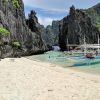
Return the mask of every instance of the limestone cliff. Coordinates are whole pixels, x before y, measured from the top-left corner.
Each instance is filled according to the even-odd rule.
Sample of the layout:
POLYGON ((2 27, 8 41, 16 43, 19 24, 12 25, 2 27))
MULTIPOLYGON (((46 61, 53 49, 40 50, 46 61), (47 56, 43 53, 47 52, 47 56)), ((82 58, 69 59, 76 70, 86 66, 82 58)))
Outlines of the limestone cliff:
POLYGON ((75 8, 73 5, 70 9, 70 11, 69 15, 64 18, 60 21, 59 30, 60 31, 59 38, 59 44, 61 48, 61 50, 67 50, 67 43, 72 44, 78 44, 76 45, 83 44, 84 42, 84 36, 86 39, 86 43, 90 43, 89 44, 93 43, 97 43, 98 39, 97 40, 98 36, 99 34, 100 36, 100 33, 97 27, 95 27, 92 23, 91 19, 83 10, 75 9, 75 8))
MULTIPOLYGON (((16 47, 20 46, 19 53, 20 51, 20 55, 27 55, 31 54, 44 52, 46 49, 46 47, 41 37, 41 33, 39 31, 37 27, 38 21, 37 17, 31 12, 29 21, 27 22, 30 22, 29 27, 26 25, 26 22, 24 10, 24 5, 22 0, 0 0, 0 50, 3 57, 12 56, 14 53, 13 54, 14 48, 15 45, 16 47), (5 34, 4 36, 5 30, 9 32, 10 34, 5 36, 5 34)), ((18 53, 18 50, 17 51, 18 53)))
POLYGON ((96 26, 100 31, 100 3, 98 3, 98 4, 88 9, 83 10, 91 19, 93 25, 96 26))
POLYGON ((58 43, 59 37, 58 39, 59 31, 59 21, 54 21, 53 20, 52 25, 47 25, 49 26, 45 27, 42 25, 41 24, 40 29, 42 33, 42 37, 47 45, 48 47, 49 45, 49 47, 54 45, 58 45, 58 43))

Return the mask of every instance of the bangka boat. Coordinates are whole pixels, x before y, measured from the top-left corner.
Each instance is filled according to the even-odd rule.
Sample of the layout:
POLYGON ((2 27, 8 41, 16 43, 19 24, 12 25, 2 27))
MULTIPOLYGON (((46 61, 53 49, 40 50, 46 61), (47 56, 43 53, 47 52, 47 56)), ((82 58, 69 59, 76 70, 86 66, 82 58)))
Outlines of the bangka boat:
POLYGON ((94 59, 96 57, 92 55, 94 54, 91 53, 90 54, 86 54, 85 58, 92 59, 94 59))

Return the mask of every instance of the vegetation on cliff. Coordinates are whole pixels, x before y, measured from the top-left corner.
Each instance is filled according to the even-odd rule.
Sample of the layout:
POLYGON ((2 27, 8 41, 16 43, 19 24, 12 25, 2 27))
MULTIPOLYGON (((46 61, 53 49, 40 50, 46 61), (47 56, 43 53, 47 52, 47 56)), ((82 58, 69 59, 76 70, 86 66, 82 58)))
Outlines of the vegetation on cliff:
POLYGON ((13 46, 18 47, 22 46, 21 45, 19 41, 15 41, 14 43, 13 41, 13 46))
POLYGON ((9 31, 10 30, 5 29, 7 28, 1 27, 0 28, 0 34, 3 36, 7 36, 11 34, 9 31))
POLYGON ((13 6, 15 9, 19 8, 20 6, 18 0, 12 0, 13 6))
MULTIPOLYGON (((19 2, 18 0, 11 0, 14 8, 17 9, 20 7, 19 2)), ((5 4, 9 1, 7 0, 4 0, 2 1, 4 5, 5 4)))
POLYGON ((13 49, 16 50, 20 49, 21 51, 21 43, 18 41, 13 41, 12 44, 11 44, 13 49))
POLYGON ((16 9, 20 7, 18 0, 12 0, 13 7, 16 9))
POLYGON ((100 31, 100 3, 88 9, 84 10, 86 14, 90 17, 93 25, 95 25, 100 31))

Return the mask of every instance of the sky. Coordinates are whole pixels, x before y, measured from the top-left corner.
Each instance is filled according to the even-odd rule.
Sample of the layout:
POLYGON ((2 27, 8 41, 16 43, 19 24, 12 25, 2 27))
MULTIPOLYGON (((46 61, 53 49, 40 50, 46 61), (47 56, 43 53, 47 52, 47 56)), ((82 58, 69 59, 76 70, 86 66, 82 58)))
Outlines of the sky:
POLYGON ((73 5, 76 7, 74 8, 82 9, 86 9, 91 7, 97 4, 98 3, 100 3, 100 0, 23 0, 25 8, 25 14, 27 18, 29 12, 31 11, 29 10, 34 10, 36 11, 39 22, 41 24, 45 26, 50 25, 52 24, 52 20, 59 20, 66 16, 66 14, 67 16, 69 12, 69 8, 73 5))

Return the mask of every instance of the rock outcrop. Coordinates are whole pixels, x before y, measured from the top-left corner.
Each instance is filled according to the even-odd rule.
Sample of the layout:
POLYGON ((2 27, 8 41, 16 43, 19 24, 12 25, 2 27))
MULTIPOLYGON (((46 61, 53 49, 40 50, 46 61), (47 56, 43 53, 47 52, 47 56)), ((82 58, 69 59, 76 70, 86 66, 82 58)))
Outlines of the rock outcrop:
POLYGON ((84 10, 83 11, 91 18, 92 24, 98 28, 100 31, 100 3, 98 3, 98 4, 88 9, 84 10))
MULTIPOLYGON (((18 47, 19 45, 20 47, 20 55, 29 55, 31 54, 44 52, 46 49, 46 47, 41 37, 41 33, 39 32, 38 25, 38 20, 35 13, 33 12, 32 11, 29 17, 29 21, 28 19, 27 22, 29 26, 29 28, 26 24, 26 22, 24 10, 24 5, 22 0, 0 0, 0 29, 1 27, 0 34, 0 49, 1 53, 0 53, 3 57, 12 56, 13 54, 14 49, 12 44, 13 44, 18 47), (1 35, 2 31, 3 30, 1 29, 6 30, 10 32, 10 35, 5 35, 7 36, 1 35)), ((18 50, 15 51, 18 52, 18 50)))
POLYGON ((58 45, 58 43, 59 37, 58 39, 59 31, 59 21, 54 21, 53 20, 52 25, 47 25, 49 26, 45 27, 42 25, 41 24, 40 29, 42 33, 42 37, 49 48, 50 47, 54 45, 58 45))
POLYGON ((70 9, 70 11, 69 15, 64 18, 60 21, 59 30, 60 31, 59 38, 59 44, 62 51, 67 50, 67 44, 70 43, 68 44, 73 44, 77 45, 85 43, 84 42, 84 37, 85 37, 87 45, 88 44, 90 44, 97 43, 98 39, 97 40, 98 36, 99 34, 100 36, 100 33, 97 27, 95 27, 92 23, 91 19, 83 10, 75 9, 75 8, 73 5, 70 9))
POLYGON ((55 37, 54 38, 54 45, 58 45, 59 36, 58 38, 59 34, 59 23, 60 25, 59 21, 53 21, 52 23, 52 27, 53 33, 55 37))

